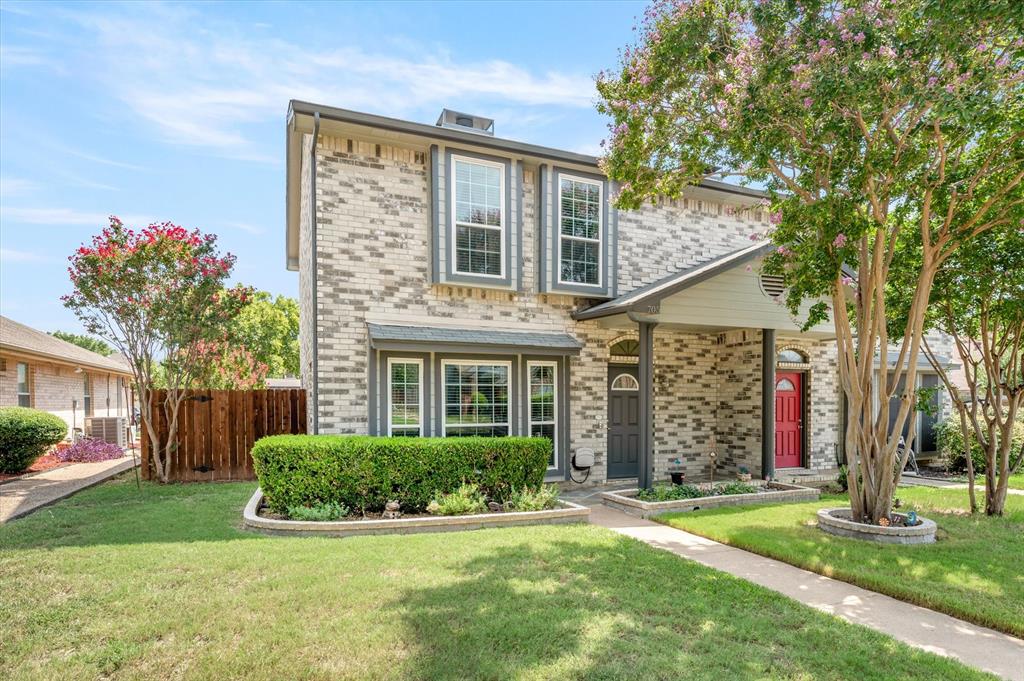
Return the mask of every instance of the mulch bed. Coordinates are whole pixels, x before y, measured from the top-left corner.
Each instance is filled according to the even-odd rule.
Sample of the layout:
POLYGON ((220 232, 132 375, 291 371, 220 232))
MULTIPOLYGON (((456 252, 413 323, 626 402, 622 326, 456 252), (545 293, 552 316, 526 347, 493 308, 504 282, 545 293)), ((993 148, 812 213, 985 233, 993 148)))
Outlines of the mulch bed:
POLYGON ((27 469, 18 473, 0 473, 0 483, 21 477, 22 476, 28 474, 41 472, 65 466, 72 465, 71 463, 61 462, 53 454, 47 454, 40 457, 27 469))

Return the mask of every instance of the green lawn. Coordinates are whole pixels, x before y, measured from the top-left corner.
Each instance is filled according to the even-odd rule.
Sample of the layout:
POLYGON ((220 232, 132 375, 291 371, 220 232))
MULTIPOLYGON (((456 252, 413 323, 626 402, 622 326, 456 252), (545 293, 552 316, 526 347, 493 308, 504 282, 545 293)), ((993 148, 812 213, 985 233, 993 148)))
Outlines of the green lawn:
POLYGON ((120 478, 0 528, 0 679, 153 678, 214 679, 763 679, 969 679, 989 677, 821 613, 776 594, 594 526, 515 528, 451 534, 332 539, 263 537, 239 531, 240 510, 253 488, 252 484, 145 485, 140 494, 130 480, 120 478))
POLYGON ((1024 635, 1024 571, 1020 570, 1024 551, 1024 496, 1009 494, 1004 518, 971 517, 965 514, 967 491, 900 487, 897 495, 908 505, 939 524, 936 544, 910 547, 883 545, 826 535, 816 528, 815 514, 818 508, 848 505, 845 497, 828 496, 817 502, 768 506, 746 506, 660 516, 659 520, 673 526, 855 584, 1019 636, 1024 635))

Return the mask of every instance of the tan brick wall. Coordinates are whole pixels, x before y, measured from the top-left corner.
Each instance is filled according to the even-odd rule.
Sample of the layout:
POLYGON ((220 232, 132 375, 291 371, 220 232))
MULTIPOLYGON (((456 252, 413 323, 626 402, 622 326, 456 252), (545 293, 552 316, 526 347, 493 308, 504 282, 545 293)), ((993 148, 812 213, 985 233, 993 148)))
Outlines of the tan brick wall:
MULTIPOLYGON (((75 367, 40 361, 31 361, 8 355, 0 355, 6 370, 0 372, 0 406, 17 406, 17 363, 28 362, 31 378, 32 407, 50 412, 60 417, 68 424, 69 434, 73 426, 84 430, 84 404, 85 386, 83 373, 75 373, 75 367)), ((92 380, 91 399, 93 416, 129 416, 126 398, 122 395, 120 411, 117 400, 117 375, 99 371, 87 371, 92 380)))
MULTIPOLYGON (((595 449, 597 462, 591 481, 604 480, 606 442, 608 345, 624 331, 604 328, 599 321, 575 322, 569 316, 583 301, 574 297, 537 294, 535 252, 536 168, 525 166, 523 189, 523 283, 516 292, 431 284, 430 172, 423 151, 321 137, 317 152, 317 223, 320 432, 368 433, 368 322, 569 333, 583 343, 581 355, 571 360, 570 454, 583 446, 595 449)), ((707 471, 707 453, 714 438, 727 468, 745 464, 756 472, 760 470, 760 330, 740 331, 740 341, 728 335, 703 335, 658 328, 655 332, 655 469, 661 473, 677 455, 696 476, 707 471)), ((735 213, 720 203, 689 198, 619 214, 619 288, 621 293, 693 264, 749 244, 749 234, 762 227, 760 210, 735 213)), ((302 170, 300 229, 300 276, 301 340, 303 385, 311 386, 313 310, 310 258, 308 135, 302 170)))

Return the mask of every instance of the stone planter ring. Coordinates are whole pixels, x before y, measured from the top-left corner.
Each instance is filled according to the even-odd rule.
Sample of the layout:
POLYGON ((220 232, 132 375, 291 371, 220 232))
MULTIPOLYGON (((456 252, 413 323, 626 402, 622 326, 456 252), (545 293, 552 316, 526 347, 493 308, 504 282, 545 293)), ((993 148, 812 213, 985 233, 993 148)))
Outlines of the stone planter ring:
POLYGON ((883 543, 908 545, 934 543, 937 527, 934 521, 918 516, 919 524, 909 527, 872 525, 852 521, 851 508, 826 508, 818 511, 817 516, 819 529, 833 535, 883 543))

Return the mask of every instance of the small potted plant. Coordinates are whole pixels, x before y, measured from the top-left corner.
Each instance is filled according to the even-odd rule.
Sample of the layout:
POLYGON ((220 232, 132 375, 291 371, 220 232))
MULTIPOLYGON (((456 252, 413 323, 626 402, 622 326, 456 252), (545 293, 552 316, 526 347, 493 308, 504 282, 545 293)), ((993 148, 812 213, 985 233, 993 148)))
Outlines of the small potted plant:
POLYGON ((681 459, 677 458, 670 461, 671 466, 668 470, 672 483, 676 485, 681 485, 685 483, 685 471, 682 465, 681 459))
POLYGON ((743 482, 751 482, 751 474, 746 466, 740 466, 738 470, 739 471, 737 477, 738 481, 743 482))

